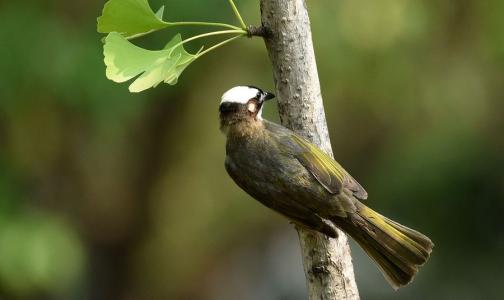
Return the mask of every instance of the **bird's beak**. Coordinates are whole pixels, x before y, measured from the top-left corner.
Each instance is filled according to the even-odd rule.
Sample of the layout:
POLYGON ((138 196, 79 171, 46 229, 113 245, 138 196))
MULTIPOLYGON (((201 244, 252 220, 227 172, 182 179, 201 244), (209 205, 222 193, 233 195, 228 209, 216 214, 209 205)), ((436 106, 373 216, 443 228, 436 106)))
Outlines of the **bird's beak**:
POLYGON ((271 99, 275 98, 275 95, 271 93, 267 92, 263 92, 263 96, 262 99, 263 101, 267 101, 271 99))

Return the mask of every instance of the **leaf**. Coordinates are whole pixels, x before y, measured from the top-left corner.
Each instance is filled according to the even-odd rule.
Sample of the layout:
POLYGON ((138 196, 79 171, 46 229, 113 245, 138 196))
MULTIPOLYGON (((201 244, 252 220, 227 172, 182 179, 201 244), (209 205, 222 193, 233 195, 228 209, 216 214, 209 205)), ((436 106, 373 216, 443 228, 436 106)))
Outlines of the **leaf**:
POLYGON ((157 11, 155 15, 161 20, 162 20, 164 12, 164 6, 165 5, 161 6, 159 10, 157 11))
POLYGON ((197 58, 199 53, 203 48, 203 47, 194 55, 187 52, 182 46, 178 47, 174 47, 182 40, 180 34, 172 39, 165 47, 164 49, 173 49, 172 55, 180 55, 180 58, 174 69, 172 74, 163 81, 168 84, 173 85, 177 84, 179 78, 181 74, 185 69, 191 63, 197 58))
POLYGON ((120 34, 112 31, 105 39, 104 52, 107 78, 116 82, 124 82, 140 75, 129 87, 130 92, 139 92, 152 87, 156 87, 159 83, 164 82, 173 85, 177 83, 179 77, 186 67, 198 57, 198 54, 189 54, 180 43, 182 39, 179 33, 165 46, 163 50, 152 51, 141 48, 133 44, 120 34))
POLYGON ((164 5, 155 13, 151 9, 147 0, 109 0, 105 5, 103 9, 102 14, 97 20, 97 32, 104 33, 118 32, 128 38, 133 38, 144 35, 151 32, 165 28, 173 24, 162 20, 164 5))

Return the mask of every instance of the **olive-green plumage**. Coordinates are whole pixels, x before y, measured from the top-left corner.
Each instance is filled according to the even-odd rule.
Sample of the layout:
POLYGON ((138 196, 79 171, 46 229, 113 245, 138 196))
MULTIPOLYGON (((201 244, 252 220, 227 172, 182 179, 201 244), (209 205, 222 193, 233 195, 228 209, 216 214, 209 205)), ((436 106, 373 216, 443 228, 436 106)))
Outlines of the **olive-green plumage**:
POLYGON ((340 228, 352 237, 378 265, 391 286, 396 289, 409 283, 418 271, 418 267, 426 262, 433 247, 431 240, 422 234, 397 223, 377 213, 364 205, 359 200, 367 199, 367 193, 358 182, 334 160, 310 142, 286 128, 271 122, 263 120, 260 116, 265 93, 258 89, 257 95, 245 101, 239 99, 235 102, 223 99, 220 108, 221 127, 227 137, 225 166, 229 174, 241 188, 261 203, 283 215, 298 225, 321 232, 331 237, 336 237, 335 227, 340 228))

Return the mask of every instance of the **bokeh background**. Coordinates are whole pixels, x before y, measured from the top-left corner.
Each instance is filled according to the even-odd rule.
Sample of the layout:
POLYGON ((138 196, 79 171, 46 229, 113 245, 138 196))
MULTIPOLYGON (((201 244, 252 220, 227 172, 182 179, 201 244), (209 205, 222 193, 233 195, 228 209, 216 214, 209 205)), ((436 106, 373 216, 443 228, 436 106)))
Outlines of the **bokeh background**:
MULTIPOLYGON (((106 80, 100 40, 95 23, 104 2, 95 0, 3 1, 0 5, 0 299, 94 299, 98 300, 191 299, 227 300, 242 299, 306 299, 306 291, 296 233, 287 221, 259 205, 234 185, 223 168, 225 139, 219 131, 217 110, 220 95, 231 86, 250 83, 271 90, 273 85, 269 61, 261 39, 240 40, 205 57, 189 67, 175 87, 163 85, 140 94, 129 94, 126 85, 106 80)), ((368 204, 388 216, 429 235, 436 244, 432 258, 411 285, 394 293, 364 253, 352 244, 356 276, 362 299, 504 299, 504 132, 504 2, 500 0, 475 1, 353 0, 324 1, 308 0, 329 128, 336 157, 370 193, 368 204)), ((235 21, 225 0, 150 0, 155 9, 165 3, 165 18, 172 20, 235 21)), ((236 1, 249 24, 259 24, 258 0, 236 1)), ((170 28, 138 42, 152 49, 160 48, 176 31, 170 28)), ((277 119, 274 102, 266 108, 267 118, 277 119)), ((186 28, 181 31, 186 36, 202 29, 186 28)), ((197 42, 188 47, 195 50, 201 45, 197 42)))

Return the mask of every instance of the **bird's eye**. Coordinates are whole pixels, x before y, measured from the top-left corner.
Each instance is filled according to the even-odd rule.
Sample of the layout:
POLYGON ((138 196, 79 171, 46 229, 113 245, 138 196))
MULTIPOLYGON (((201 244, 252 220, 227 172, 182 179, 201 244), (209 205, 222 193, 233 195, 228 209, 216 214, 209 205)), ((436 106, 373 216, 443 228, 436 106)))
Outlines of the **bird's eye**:
POLYGON ((256 112, 257 108, 257 104, 254 102, 250 102, 247 104, 247 108, 249 112, 254 113, 256 112))

